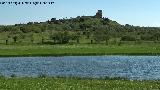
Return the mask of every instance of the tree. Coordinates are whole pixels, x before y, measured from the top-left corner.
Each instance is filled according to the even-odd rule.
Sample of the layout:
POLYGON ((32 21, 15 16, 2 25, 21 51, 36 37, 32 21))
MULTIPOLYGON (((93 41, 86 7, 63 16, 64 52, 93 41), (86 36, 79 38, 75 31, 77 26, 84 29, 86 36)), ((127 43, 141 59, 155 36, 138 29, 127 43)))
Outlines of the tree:
POLYGON ((156 41, 159 41, 160 33, 158 32, 159 33, 155 33, 154 35, 156 39, 156 41))
POLYGON ((81 33, 77 32, 78 33, 74 32, 70 34, 70 39, 72 40, 76 40, 77 43, 79 43, 80 34, 81 33))
POLYGON ((136 41, 136 40, 135 36, 131 35, 127 34, 129 35, 125 35, 121 37, 121 40, 124 41, 136 41))
POLYGON ((64 44, 68 43, 70 39, 69 32, 67 31, 62 31, 64 32, 59 31, 58 32, 54 32, 52 36, 51 34, 51 39, 53 39, 55 44, 56 43, 64 44))
POLYGON ((64 31, 62 34, 62 42, 60 43, 64 44, 68 43, 70 38, 69 33, 68 31, 64 31))
POLYGON ((13 39, 15 44, 17 42, 18 38, 18 36, 14 36, 13 39))
POLYGON ((107 40, 107 36, 104 32, 103 30, 96 30, 93 34, 93 36, 92 36, 94 40, 98 43, 102 42, 103 41, 107 40))

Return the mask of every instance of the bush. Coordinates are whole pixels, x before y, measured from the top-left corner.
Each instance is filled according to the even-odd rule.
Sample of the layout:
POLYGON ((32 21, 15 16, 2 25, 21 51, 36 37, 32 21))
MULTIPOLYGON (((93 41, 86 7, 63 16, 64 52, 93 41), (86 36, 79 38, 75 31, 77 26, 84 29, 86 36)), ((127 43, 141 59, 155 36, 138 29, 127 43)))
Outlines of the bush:
POLYGON ((137 39, 133 36, 125 35, 126 36, 122 36, 121 40, 124 41, 135 41, 137 39))

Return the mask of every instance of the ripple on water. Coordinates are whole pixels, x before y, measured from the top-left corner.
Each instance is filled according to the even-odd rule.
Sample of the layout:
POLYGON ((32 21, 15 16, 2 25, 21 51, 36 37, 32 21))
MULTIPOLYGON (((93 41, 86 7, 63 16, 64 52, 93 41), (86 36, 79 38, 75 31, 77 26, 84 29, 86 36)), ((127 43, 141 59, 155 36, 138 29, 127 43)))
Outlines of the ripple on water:
POLYGON ((138 80, 147 79, 153 79, 160 79, 160 57, 156 56, 66 56, 64 57, 28 57, 0 58, 0 71, 2 75, 9 76, 13 74, 24 77, 25 76, 30 76, 34 77, 40 75, 38 74, 43 74, 51 76, 69 76, 88 77, 94 77, 92 78, 99 77, 124 77, 130 79, 140 79, 138 80))

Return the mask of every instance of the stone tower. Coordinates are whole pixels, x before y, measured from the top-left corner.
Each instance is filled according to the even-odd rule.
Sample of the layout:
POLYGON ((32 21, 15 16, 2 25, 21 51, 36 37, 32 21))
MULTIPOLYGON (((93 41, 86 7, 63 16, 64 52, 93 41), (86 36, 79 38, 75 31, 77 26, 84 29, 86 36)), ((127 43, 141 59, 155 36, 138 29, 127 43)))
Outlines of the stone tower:
POLYGON ((95 16, 95 17, 100 18, 102 18, 102 10, 98 10, 98 11, 95 16))

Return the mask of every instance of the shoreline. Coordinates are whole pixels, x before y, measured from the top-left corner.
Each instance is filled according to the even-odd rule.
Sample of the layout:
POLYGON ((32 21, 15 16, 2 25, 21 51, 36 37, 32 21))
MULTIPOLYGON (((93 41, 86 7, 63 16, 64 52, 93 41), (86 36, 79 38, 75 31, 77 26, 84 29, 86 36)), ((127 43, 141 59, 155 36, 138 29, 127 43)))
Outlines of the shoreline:
POLYGON ((123 53, 118 53, 104 54, 98 53, 100 54, 92 53, 94 54, 90 53, 88 54, 84 53, 86 54, 31 54, 33 55, 29 54, 27 54, 21 55, 23 54, 17 55, 0 55, 0 59, 2 57, 59 57, 74 56, 160 56, 160 53, 156 54, 158 53, 125 53, 127 54, 123 53))
POLYGON ((46 78, 59 79, 71 79, 86 80, 118 80, 122 81, 120 80, 127 81, 160 81, 160 79, 131 79, 123 77, 108 77, 110 76, 102 77, 93 77, 95 78, 91 77, 82 77, 74 76, 76 77, 72 76, 49 76, 44 74, 36 76, 23 76, 25 77, 21 76, 17 76, 14 74, 10 75, 12 76, 6 76, 0 75, 0 79, 3 78, 8 79, 12 78, 19 79, 29 78, 34 79, 42 79, 46 78))

